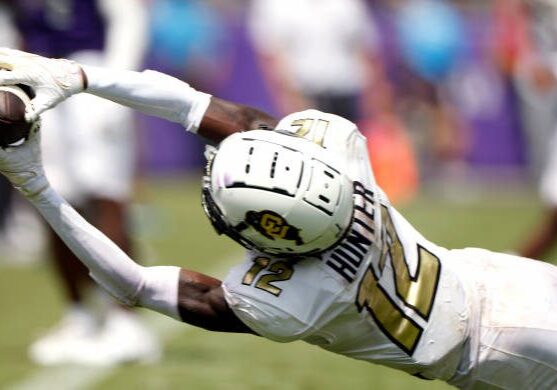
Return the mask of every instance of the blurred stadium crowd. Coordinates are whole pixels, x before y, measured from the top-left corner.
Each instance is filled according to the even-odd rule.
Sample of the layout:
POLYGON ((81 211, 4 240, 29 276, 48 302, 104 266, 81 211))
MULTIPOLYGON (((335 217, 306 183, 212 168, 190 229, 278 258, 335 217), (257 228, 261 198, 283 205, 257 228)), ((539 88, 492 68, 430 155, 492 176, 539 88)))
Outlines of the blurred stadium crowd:
MULTIPOLYGON (((373 0, 348 2, 361 4, 334 9, 335 1, 151 0, 146 2, 149 8, 149 45, 142 67, 162 70, 185 80, 195 87, 225 98, 251 104, 278 115, 300 108, 314 106, 341 113, 361 122, 363 130, 382 141, 402 145, 398 132, 409 136, 419 167, 418 178, 424 178, 447 163, 459 162, 474 168, 525 168, 537 174, 543 164, 548 135, 553 132, 555 91, 552 56, 557 48, 556 15, 557 2, 550 0, 445 1, 439 0, 373 0), (301 99, 300 90, 310 95, 358 95, 365 97, 357 109, 347 115, 346 106, 353 103, 346 100, 323 106, 317 99, 301 99), (362 70, 350 63, 354 56, 367 54, 369 58, 361 58, 370 69, 362 70), (321 82, 321 91, 311 84, 321 82), (336 79, 330 84, 325 78, 336 79)), ((150 118, 140 118, 141 142, 141 165, 149 172, 179 171, 199 167, 203 163, 201 147, 193 137, 184 137, 180 130, 150 118)), ((18 46, 16 34, 2 30, 2 45, 18 46)))
MULTIPOLYGON (((371 138, 397 146, 403 155, 410 145, 418 162, 415 173, 410 167, 405 175, 426 178, 442 165, 458 163, 480 168, 524 168, 529 161, 539 168, 544 142, 536 141, 541 125, 531 130, 529 105, 539 106, 540 100, 548 104, 552 90, 551 68, 553 5, 549 2, 495 1, 483 2, 413 1, 371 1, 352 7, 344 5, 339 11, 331 2, 227 2, 153 1, 151 46, 145 66, 162 69, 183 78, 193 85, 222 97, 255 105, 278 115, 308 106, 322 107, 362 122, 363 131, 374 133, 371 138), (326 103, 326 95, 339 97, 326 103), (404 134, 410 137, 409 146, 404 143, 404 134), (353 101, 355 96, 364 97, 359 103, 353 101), (357 109, 346 107, 358 103, 357 109)), ((162 125, 151 120, 145 120, 144 161, 147 167, 156 171, 194 166, 202 162, 196 141, 177 133, 148 130, 162 125)))
MULTIPOLYGON (((340 8, 331 1, 189 1, 166 0, 152 2, 151 44, 145 66, 173 73, 198 88, 226 98, 254 105, 278 115, 311 106, 338 113, 360 122, 362 128, 375 142, 374 167, 382 178, 381 168, 401 169, 406 165, 406 171, 394 176, 412 188, 422 179, 427 180, 446 167, 495 173, 512 172, 539 174, 547 153, 548 140, 554 131, 556 95, 553 58, 557 43, 555 24, 557 3, 550 1, 497 0, 493 1, 383 0, 344 2, 340 8)), ((179 128, 176 132, 153 130, 165 125, 144 119, 143 163, 150 170, 180 169, 203 164, 199 147, 191 137, 183 137, 179 128)), ((397 188, 397 183, 384 183, 395 199, 397 188)))
MULTIPOLYGON (((557 1, 552 0, 235 0, 145 0, 148 17, 148 44, 140 67, 164 71, 186 81, 196 88, 226 99, 251 105, 278 116, 311 107, 338 114, 358 122, 368 138, 371 158, 378 181, 395 203, 409 201, 422 187, 451 188, 438 183, 478 177, 501 183, 510 179, 536 186, 548 164, 557 128, 557 1)), ((202 143, 177 125, 154 118, 136 115, 138 175, 199 172, 204 163, 202 143)), ((14 250, 9 229, 30 228, 29 218, 12 213, 14 202, 7 185, 0 185, 0 229, 4 227, 1 251, 14 250)), ((33 0, 12 0, 0 8, 0 45, 26 49, 29 45, 7 21, 14 16, 10 3, 34 4, 33 0)), ((41 0, 51 8, 54 29, 78 0, 41 0)), ((73 34, 80 34, 77 24, 73 34)))

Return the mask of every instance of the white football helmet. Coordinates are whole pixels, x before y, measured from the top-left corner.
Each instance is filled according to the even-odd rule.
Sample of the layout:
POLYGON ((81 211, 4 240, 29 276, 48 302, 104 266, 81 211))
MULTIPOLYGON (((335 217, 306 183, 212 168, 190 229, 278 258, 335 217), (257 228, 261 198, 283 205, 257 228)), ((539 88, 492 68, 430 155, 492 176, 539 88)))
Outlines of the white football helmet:
POLYGON ((219 234, 225 234, 249 249, 255 249, 270 254, 293 255, 312 254, 322 252, 330 248, 342 239, 350 224, 353 212, 353 183, 343 171, 343 166, 332 153, 308 140, 286 132, 263 130, 252 130, 231 135, 223 141, 209 159, 203 187, 203 205, 205 211, 219 234))

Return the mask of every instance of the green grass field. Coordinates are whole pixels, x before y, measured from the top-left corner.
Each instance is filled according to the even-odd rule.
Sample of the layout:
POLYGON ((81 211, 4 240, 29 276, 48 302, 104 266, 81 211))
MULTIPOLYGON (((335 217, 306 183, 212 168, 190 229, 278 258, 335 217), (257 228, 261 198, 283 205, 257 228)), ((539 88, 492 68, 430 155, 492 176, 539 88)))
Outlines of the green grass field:
MULTIPOLYGON (((54 324, 61 314, 63 303, 56 281, 46 261, 42 260, 30 266, 0 265, 0 389, 75 389, 79 388, 112 389, 323 389, 447 389, 448 385, 438 382, 423 381, 393 370, 337 356, 300 342, 282 345, 251 336, 217 334, 200 330, 141 311, 150 325, 160 333, 165 345, 165 355, 161 362, 151 365, 131 365, 110 369, 85 369, 74 367, 47 369, 34 366, 26 358, 26 347, 35 338, 54 324)), ((144 226, 139 237, 153 249, 152 263, 179 265, 223 277, 228 267, 242 256, 240 249, 227 239, 215 237, 199 206, 198 179, 149 181, 145 196, 152 208, 144 219, 144 226)), ((515 247, 541 214, 541 208, 534 194, 512 191, 502 191, 455 204, 443 199, 423 197, 402 208, 403 213, 428 238, 447 247, 479 246, 494 250, 508 250, 515 247)), ((3 252, 0 257, 10 256, 3 252)))

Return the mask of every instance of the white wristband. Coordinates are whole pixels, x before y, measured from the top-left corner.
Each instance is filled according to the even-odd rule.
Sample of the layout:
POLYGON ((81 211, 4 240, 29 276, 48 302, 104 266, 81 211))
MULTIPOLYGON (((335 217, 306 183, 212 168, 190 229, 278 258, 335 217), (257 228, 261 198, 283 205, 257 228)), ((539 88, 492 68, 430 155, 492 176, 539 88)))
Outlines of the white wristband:
POLYGON ((88 80, 88 88, 84 91, 151 115, 181 124, 187 131, 196 132, 209 105, 211 96, 205 93, 197 91, 184 82, 159 72, 148 70, 141 72, 118 70, 89 66, 82 66, 88 80))

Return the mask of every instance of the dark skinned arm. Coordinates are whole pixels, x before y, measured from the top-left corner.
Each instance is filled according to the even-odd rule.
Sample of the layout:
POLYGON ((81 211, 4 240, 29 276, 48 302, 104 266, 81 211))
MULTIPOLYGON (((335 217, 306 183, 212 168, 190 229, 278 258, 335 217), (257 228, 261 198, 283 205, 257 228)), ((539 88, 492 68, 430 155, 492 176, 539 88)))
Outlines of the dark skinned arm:
POLYGON ((198 130, 199 135, 214 143, 218 143, 228 136, 238 131, 251 130, 261 128, 275 128, 278 120, 265 113, 252 107, 233 103, 213 96, 198 130))
POLYGON ((255 333, 243 323, 238 318, 229 307, 224 297, 221 281, 203 274, 188 270, 182 268, 180 275, 178 293, 178 308, 181 319, 186 323, 212 331, 240 333, 251 333, 255 333))

